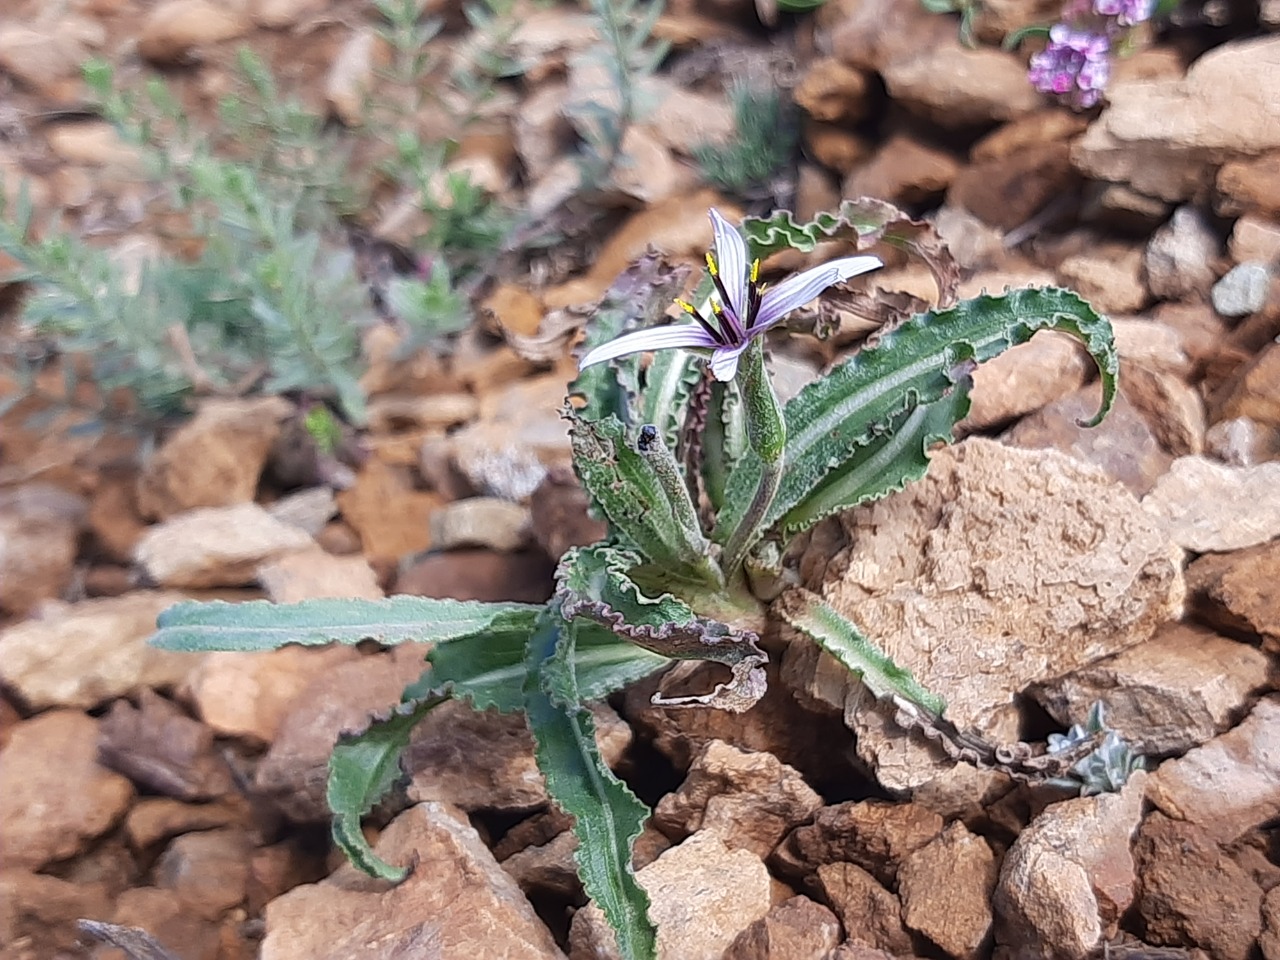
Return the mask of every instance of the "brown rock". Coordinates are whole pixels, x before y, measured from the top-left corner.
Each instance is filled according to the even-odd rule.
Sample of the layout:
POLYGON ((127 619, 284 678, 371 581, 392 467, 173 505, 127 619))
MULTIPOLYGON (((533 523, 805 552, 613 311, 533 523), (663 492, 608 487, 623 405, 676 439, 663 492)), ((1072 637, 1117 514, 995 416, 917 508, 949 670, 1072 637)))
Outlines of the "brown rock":
POLYGON ((824 57, 813 62, 794 93, 795 102, 814 119, 821 122, 853 124, 865 118, 869 108, 870 84, 866 72, 851 67, 833 57, 824 57))
POLYGON ((260 915, 269 902, 301 884, 317 882, 325 876, 324 858, 295 838, 274 845, 253 850, 250 855, 246 885, 246 897, 249 913, 254 916, 260 915))
POLYGON ((74 27, 93 27, 89 22, 71 18, 55 26, 46 22, 41 29, 33 29, 13 22, 0 29, 0 70, 8 74, 23 86, 55 102, 70 102, 80 90, 80 66, 91 55, 85 37, 78 35, 74 27))
POLYGON ((1280 260, 1280 223, 1251 214, 1247 214, 1235 221, 1229 241, 1229 252, 1232 260, 1238 264, 1252 261, 1273 264, 1280 260))
POLYGON ((865 196, 882 198, 899 204, 918 204, 935 199, 945 192, 959 171, 959 163, 951 154, 920 142, 909 136, 897 134, 889 140, 863 165, 852 171, 844 182, 843 194, 850 197, 865 196))
POLYGON ((1262 930, 1258 941, 1264 960, 1277 960, 1280 956, 1280 886, 1276 886, 1269 891, 1263 901, 1262 914, 1262 930))
POLYGON ((1069 142, 1088 127, 1088 118, 1057 106, 1041 109, 1013 120, 997 128, 974 144, 970 152, 971 161, 978 164, 1012 157, 1029 149, 1054 144, 1069 142))
POLYGON ((96 762, 98 721, 79 712, 59 710, 42 714, 16 726, 0 756, 0 766, 4 771, 5 789, 0 792, 0 860, 7 866, 37 869, 53 861, 64 860, 82 851, 88 842, 106 832, 121 819, 133 797, 133 786, 124 778, 105 769, 96 762))
POLYGON ((1234 418, 1217 422, 1205 432, 1205 450, 1211 457, 1233 466, 1251 466, 1270 460, 1280 459, 1280 428, 1261 425, 1248 418, 1234 418))
POLYGON ((1261 910, 1263 893, 1245 871, 1221 851, 1215 841, 1193 823, 1181 822, 1157 812, 1150 815, 1140 829, 1133 852, 1138 863, 1139 887, 1137 905, 1148 941, 1157 945, 1196 946, 1223 960, 1247 960, 1261 931, 1261 910))
POLYGON ((450 550, 462 547, 481 547, 500 552, 513 552, 528 542, 531 520, 529 508, 495 497, 472 497, 447 504, 432 514, 430 523, 432 544, 435 549, 450 550))
POLYGON ((854 864, 838 862, 821 865, 817 870, 817 886, 823 898, 840 919, 849 938, 893 954, 909 954, 913 951, 911 939, 900 918, 901 906, 896 895, 884 888, 869 872, 854 864))
POLYGON ((245 820, 245 808, 240 804, 231 800, 208 803, 188 803, 168 797, 143 797, 133 804, 125 820, 125 832, 130 845, 136 852, 145 854, 158 844, 179 835, 229 826, 245 820))
POLYGON ((1101 699, 1107 706, 1107 725, 1119 731, 1142 755, 1159 756, 1182 753, 1226 730, 1249 703, 1250 695, 1266 686, 1270 662, 1262 652, 1199 627, 1173 622, 1162 626, 1149 641, 1047 683, 1036 691, 1035 697, 1058 722, 1066 726, 1086 716, 1092 703, 1101 699))
POLYGON ((146 59, 160 65, 174 64, 191 56, 197 47, 210 45, 243 36, 251 28, 251 22, 243 10, 213 3, 209 0, 168 0, 151 9, 142 26, 138 41, 138 53, 146 59))
POLYGON ((246 738, 252 742, 269 744, 274 740, 286 712, 314 678, 360 656, 352 647, 335 644, 325 647, 287 646, 277 650, 251 653, 217 652, 204 655, 190 676, 189 690, 199 718, 219 735, 246 738))
POLYGON ((803 125, 803 138, 808 147, 807 153, 824 166, 840 174, 849 174, 856 168, 869 160, 874 149, 867 139, 853 132, 832 124, 823 124, 808 119, 803 125))
POLYGON ((60 706, 91 709, 117 697, 134 696, 143 688, 171 688, 181 683, 201 662, 201 657, 152 649, 145 641, 155 630, 156 616, 166 608, 187 598, 180 593, 139 591, 121 597, 84 601, 74 604, 47 604, 37 617, 0 631, 0 679, 34 710, 60 706))
POLYGON ((406 567, 398 576, 395 583, 395 593, 463 600, 545 602, 552 594, 555 563, 539 550, 505 554, 487 550, 475 549, 428 555, 406 567))
POLYGON ((15 489, 0 491, 0 581, 5 585, 0 594, 0 611, 18 616, 26 615, 43 600, 59 597, 69 584, 77 551, 77 539, 87 508, 83 500, 58 488, 43 484, 29 484, 15 489))
MULTIPOLYGON (((649 916, 657 927, 658 955, 663 960, 719 960, 737 935, 770 909, 770 879, 762 861, 745 849, 730 851, 715 834, 698 834, 665 852, 635 875, 650 897, 649 916)), ((569 937, 571 960, 620 960, 613 931, 609 928, 599 907, 593 903, 575 914, 569 937)))
POLYGON ((500 284, 484 302, 483 307, 491 312, 499 328, 506 332, 524 336, 533 336, 537 333, 543 317, 543 307, 538 297, 524 288, 511 284, 500 284))
POLYGON ((1076 291, 1100 311, 1107 313, 1133 313, 1141 310, 1148 301, 1148 292, 1141 278, 1143 263, 1142 250, 1114 244, 1101 244, 1090 252, 1071 255, 1058 266, 1058 275, 1062 284, 1076 291))
POLYGON ((841 928, 837 917, 825 907, 805 897, 795 896, 774 907, 738 935, 723 955, 723 960, 828 960, 830 952, 840 943, 841 928))
POLYGON ((1080 178, 1069 161, 1070 144, 1061 142, 1037 145, 1009 155, 972 164, 959 171, 948 193, 948 202, 968 210, 987 223, 1009 231, 1024 223, 1048 203, 1074 188, 1080 178))
POLYGON ((255 0, 251 7, 254 20, 258 25, 271 29, 281 29, 294 26, 304 18, 314 16, 329 4, 326 0, 255 0))
POLYGON ((267 508, 269 513, 276 519, 289 525, 294 526, 313 536, 318 536, 336 514, 338 510, 333 490, 326 486, 321 486, 300 490, 272 502, 267 508))
MULTIPOLYGON (((962 727, 973 725, 993 736, 1006 736, 1013 699, 1031 683, 1059 675, 1140 642, 1181 607, 1184 590, 1177 555, 1167 537, 1127 493, 1104 475, 1054 451, 1020 451, 989 440, 974 438, 935 453, 926 479, 878 503, 846 513, 840 519, 844 543, 815 543, 801 562, 801 575, 837 609, 845 611, 897 663, 911 670, 918 681, 947 700, 949 717, 962 727)), ((814 664, 786 671, 793 684, 811 696, 843 709, 863 759, 875 766, 881 783, 891 789, 915 788, 937 774, 938 766, 919 744, 902 736, 875 710, 863 710, 861 686, 824 656, 817 659, 832 673, 819 673, 814 664)))
POLYGON ((607 525, 604 521, 592 518, 588 513, 591 500, 569 467, 560 467, 551 469, 530 498, 531 531, 534 538, 550 558, 557 560, 571 547, 589 545, 603 539, 607 533, 607 525))
POLYGON ((6 944, 6 953, 16 958, 71 956, 80 936, 74 922, 81 917, 105 917, 111 912, 111 899, 105 883, 79 883, 6 865, 0 872, 0 943, 6 944))
POLYGON ((316 598, 355 598, 372 600, 383 599, 384 593, 378 583, 377 574, 363 556, 335 556, 318 548, 286 555, 259 568, 257 578, 269 599, 277 603, 294 603, 316 598))
POLYGON ((253 846, 242 829, 233 827, 185 834, 173 840, 156 863, 154 870, 155 881, 160 888, 172 890, 201 917, 214 920, 245 901, 249 874, 249 856, 253 846))
POLYGON ((1236 550, 1262 543, 1280 535, 1280 463, 1271 462, 1249 467, 1235 467, 1219 464, 1200 456, 1187 456, 1175 460, 1170 470, 1142 501, 1143 508, 1174 542, 1185 549, 1200 552, 1236 550), (1238 510, 1238 504, 1251 504, 1249 511, 1238 510))
POLYGON ((188 588, 243 585, 253 582, 258 566, 282 555, 310 547, 315 541, 299 529, 280 522, 255 503, 244 503, 232 506, 197 509, 173 518, 150 528, 139 541, 135 550, 135 559, 152 582, 162 586, 188 588))
POLYGON ((1250 213, 1272 216, 1280 215, 1280 152, 1272 152, 1261 156, 1227 162, 1217 172, 1216 185, 1218 193, 1217 208, 1221 214, 1229 216, 1250 213))
POLYGON ((912 854, 898 870, 899 891, 903 904, 903 919, 908 928, 926 936, 953 958, 976 957, 990 935, 993 919, 990 903, 998 872, 997 859, 985 841, 969 832, 960 821, 955 821, 938 837, 912 854))
POLYGON ((1280 544, 1273 542, 1225 554, 1208 554, 1193 562, 1187 569, 1188 595, 1199 618, 1220 629, 1234 633, 1256 634, 1262 637, 1264 649, 1280 650, 1280 544))
POLYGON ((146 886, 124 890, 117 902, 110 922, 143 930, 166 949, 182 949, 181 960, 221 960, 219 925, 202 917, 175 891, 146 886))
POLYGON ((1127 398, 1122 382, 1122 389, 1110 413, 1098 427, 1081 427, 1100 408, 1101 388, 1097 382, 1051 403, 1021 420, 1000 436, 1001 440, 1013 446, 1030 449, 1053 448, 1083 462, 1094 464, 1139 497, 1149 492, 1172 463, 1173 457, 1164 451, 1148 423, 1127 398))
POLYGON ((1014 347, 978 367, 973 376, 972 406, 968 415, 957 427, 957 435, 988 429, 1039 409, 1072 393, 1084 384, 1092 368, 1092 361, 1087 359, 1077 341, 1065 335, 1050 331, 1035 336, 1028 342, 1014 347))
POLYGON ((1141 816, 1145 774, 1137 773, 1121 792, 1074 799, 1051 806, 1023 831, 1005 856, 993 902, 996 916, 996 941, 1018 956, 1083 959, 1116 933, 1118 921, 1134 899, 1135 863, 1128 847, 1141 816))
POLYGON ((322 882, 297 887, 267 905, 266 936, 262 945, 262 960, 400 960, 425 955, 459 959, 478 956, 524 958, 528 960, 562 960, 563 955, 513 880, 503 871, 462 814, 440 803, 423 803, 408 809, 383 831, 374 848, 389 863, 421 863, 404 883, 388 889, 385 883, 364 876, 354 866, 344 865, 322 882))
POLYGON ((1123 389, 1131 401, 1144 415, 1164 449, 1176 457, 1203 453, 1207 427, 1205 405, 1199 390, 1187 384, 1181 377, 1168 373, 1150 370, 1134 364, 1127 368, 1123 389))
POLYGON ((546 895, 573 901, 581 896, 581 884, 574 855, 578 847, 577 837, 568 829, 542 844, 528 847, 504 859, 501 864, 527 896, 546 895))
POLYGON ((676 841, 703 830, 718 834, 730 850, 744 848, 765 859, 788 831, 811 817, 823 805, 820 797, 805 783, 799 774, 768 753, 751 753, 713 739, 696 756, 684 782, 678 790, 663 797, 654 812, 654 823, 676 841))
POLYGON ((1025 70, 1018 58, 1004 51, 990 48, 967 48, 953 37, 936 45, 920 47, 914 56, 897 59, 884 65, 882 74, 890 96, 911 111, 938 125, 948 128, 974 127, 1010 119, 1032 111, 1040 105, 1040 97, 1026 81, 1025 70))
POLYGON ((184 714, 178 707, 148 689, 143 689, 137 709, 124 700, 116 700, 100 726, 99 755, 101 764, 128 777, 136 784, 156 793, 189 801, 217 798, 232 791, 232 775, 225 761, 214 749, 213 730, 184 714))
POLYGON ((1230 731, 1174 760, 1168 761, 1149 779, 1147 798, 1161 811, 1195 826, 1212 842, 1225 845, 1273 817, 1280 806, 1280 756, 1275 749, 1280 723, 1280 700, 1273 696, 1257 703, 1245 721, 1230 731))
POLYGON ((96 545, 108 558, 120 563, 129 563, 138 540, 146 530, 146 524, 139 515, 136 500, 136 478, 130 475, 121 477, 103 476, 93 496, 86 519, 96 545))
POLYGON ((354 486, 339 493, 337 497, 343 518, 360 534, 365 556, 374 562, 394 563, 405 557, 426 549, 430 544, 430 515, 443 504, 438 495, 414 490, 410 481, 403 473, 372 458, 360 472, 354 486))
POLYGON ((847 861, 871 872, 882 884, 895 885, 899 865, 907 861, 913 853, 927 845, 943 832, 943 819, 936 813, 917 804, 869 800, 844 803, 824 808, 814 817, 814 823, 795 828, 776 853, 772 864, 786 877, 799 879, 823 864, 847 861))
POLYGON ((1280 426, 1280 344, 1272 344, 1263 350, 1254 360, 1243 367, 1224 387, 1214 402, 1214 419, 1218 420, 1238 417, 1247 417, 1260 423, 1272 426, 1280 426))
POLYGON ((376 71, 388 58, 388 51, 378 32, 369 26, 353 30, 342 44, 332 62, 324 81, 325 100, 333 114, 347 127, 357 127, 363 122, 371 88, 376 78, 376 71))
POLYGON ((226 506, 252 501, 270 450, 280 434, 282 421, 294 410, 291 404, 280 396, 258 398, 208 401, 151 456, 138 480, 137 505, 144 517, 163 520, 193 508, 226 506))
POLYGON ((820 9, 817 15, 821 35, 829 32, 829 44, 833 55, 850 66, 879 72, 892 60, 911 57, 940 43, 954 42, 955 28, 944 19, 928 13, 923 8, 890 0, 875 0, 867 3, 828 5, 820 9))
POLYGON ((1216 276, 1215 264, 1220 254, 1219 240, 1199 210, 1189 205, 1177 209, 1169 221, 1154 234, 1148 244, 1144 260, 1148 287, 1155 298, 1167 300, 1186 299, 1192 297, 1207 298, 1216 276))
MULTIPOLYGON (((439 706, 415 728, 401 764, 410 778, 406 793, 411 801, 438 800, 469 810, 526 811, 546 804, 549 798, 533 757, 533 743, 522 715, 477 711, 459 701, 439 706)), ((631 731, 607 704, 594 704, 591 709, 595 720, 597 745, 606 764, 616 764, 632 741, 631 731)))

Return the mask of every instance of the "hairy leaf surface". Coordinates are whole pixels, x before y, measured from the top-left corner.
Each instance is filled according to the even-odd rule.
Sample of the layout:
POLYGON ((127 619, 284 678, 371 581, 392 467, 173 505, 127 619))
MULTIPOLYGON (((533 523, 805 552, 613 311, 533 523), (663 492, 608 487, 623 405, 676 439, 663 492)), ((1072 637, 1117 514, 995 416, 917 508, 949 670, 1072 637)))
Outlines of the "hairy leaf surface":
MULTIPOLYGON (((784 407, 787 430, 786 471, 773 505, 774 516, 784 516, 806 500, 831 472, 847 463, 861 449, 904 422, 905 413, 948 396, 974 366, 1028 340, 1039 329, 1054 329, 1079 338, 1100 368, 1103 391, 1101 410, 1087 425, 1096 425, 1112 405, 1116 391, 1118 360, 1111 324, 1074 293, 1056 288, 1015 290, 998 297, 984 295, 943 311, 930 311, 916 316, 875 343, 834 368, 828 375, 809 384, 784 407)), ((722 543, 732 534, 757 485, 760 472, 759 460, 749 454, 734 472, 713 538, 722 543)), ((888 477, 885 492, 903 481, 888 477)), ((952 405, 957 414, 963 405, 952 405)))
POLYGON ((636 879, 631 863, 632 847, 650 812, 610 770, 599 755, 591 713, 582 706, 573 662, 573 632, 565 630, 563 622, 553 610, 546 611, 528 645, 526 696, 526 715, 535 743, 535 757, 546 780, 548 792, 560 807, 574 818, 574 832, 580 842, 575 856, 585 891, 600 907, 615 932, 621 955, 628 960, 653 960, 656 956, 656 930, 648 918, 649 897, 636 879))

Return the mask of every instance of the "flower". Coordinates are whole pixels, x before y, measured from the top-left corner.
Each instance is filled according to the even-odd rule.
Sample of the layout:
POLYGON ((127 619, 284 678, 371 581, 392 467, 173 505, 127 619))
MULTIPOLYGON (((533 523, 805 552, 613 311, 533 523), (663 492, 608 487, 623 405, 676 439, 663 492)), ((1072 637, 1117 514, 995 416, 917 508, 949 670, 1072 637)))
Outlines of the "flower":
POLYGON ((1100 16, 1114 18, 1120 26, 1132 26, 1150 19, 1154 11, 1155 4, 1154 0, 1093 0, 1093 11, 1100 16))
POLYGON ((1110 40, 1105 34, 1072 28, 1063 22, 1051 27, 1049 41, 1045 49, 1031 57, 1028 75, 1031 83, 1042 92, 1056 94, 1076 106, 1087 109, 1097 103, 1109 79, 1110 71, 1110 40))
POLYGON ((714 233, 714 254, 707 253, 707 264, 719 298, 711 298, 711 316, 704 316, 695 306, 679 299, 675 302, 696 322, 649 328, 626 334, 591 350, 579 361, 579 369, 629 354, 645 351, 680 348, 711 351, 711 371, 720 382, 734 379, 740 357, 751 341, 782 320, 790 312, 810 302, 834 284, 882 266, 880 259, 870 256, 840 258, 802 272, 767 290, 759 281, 759 260, 748 263, 747 244, 728 221, 714 209, 709 211, 714 233))

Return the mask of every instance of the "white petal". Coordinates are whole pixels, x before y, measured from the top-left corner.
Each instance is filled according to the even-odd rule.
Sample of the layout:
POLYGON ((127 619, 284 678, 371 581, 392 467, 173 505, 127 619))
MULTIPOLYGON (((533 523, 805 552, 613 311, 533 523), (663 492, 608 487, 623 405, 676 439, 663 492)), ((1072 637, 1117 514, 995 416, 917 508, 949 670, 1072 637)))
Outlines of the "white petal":
POLYGON ((749 341, 738 346, 716 349, 713 354, 710 366, 713 375, 718 381, 727 382, 733 379, 736 373, 740 356, 748 345, 749 341))
POLYGON ((765 292, 752 329, 756 331, 776 323, 788 313, 810 302, 834 284, 881 267, 883 262, 873 256, 863 256, 837 259, 792 276, 765 292))
POLYGON ((733 312, 735 318, 744 317, 748 276, 748 251, 745 243, 738 231, 713 208, 708 211, 713 227, 716 265, 722 282, 730 300, 726 307, 733 312))
POLYGON ((673 348, 713 348, 717 346, 716 341, 698 325, 682 324, 640 330, 620 336, 593 349, 579 360, 579 369, 610 360, 632 353, 673 348))

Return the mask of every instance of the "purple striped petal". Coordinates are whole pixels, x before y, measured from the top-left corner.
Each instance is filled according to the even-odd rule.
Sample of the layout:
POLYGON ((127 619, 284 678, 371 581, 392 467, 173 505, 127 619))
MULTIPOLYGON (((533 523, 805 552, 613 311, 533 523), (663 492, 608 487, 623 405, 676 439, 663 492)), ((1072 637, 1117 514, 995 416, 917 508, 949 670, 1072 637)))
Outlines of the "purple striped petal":
POLYGON ((748 253, 746 245, 738 231, 713 208, 708 212, 713 226, 716 266, 730 302, 724 306, 733 313, 735 319, 743 317, 746 304, 748 276, 748 253))
POLYGON ((712 373, 716 380, 723 382, 731 381, 735 376, 740 356, 751 342, 750 341, 731 347, 719 348, 714 351, 710 365, 712 373))
POLYGON ((579 362, 579 369, 610 360, 632 353, 674 348, 715 348, 719 344, 699 326, 682 324, 644 329, 620 336, 589 351, 579 362))
POLYGON ((788 313, 810 302, 834 284, 881 267, 883 263, 873 255, 838 259, 802 272, 786 279, 764 293, 758 313, 751 332, 755 333, 775 324, 788 313))

